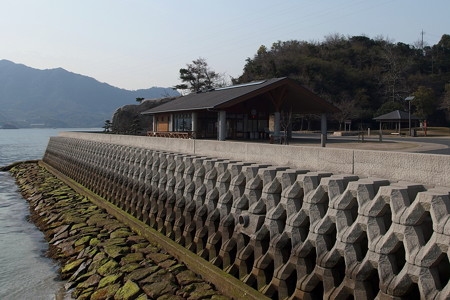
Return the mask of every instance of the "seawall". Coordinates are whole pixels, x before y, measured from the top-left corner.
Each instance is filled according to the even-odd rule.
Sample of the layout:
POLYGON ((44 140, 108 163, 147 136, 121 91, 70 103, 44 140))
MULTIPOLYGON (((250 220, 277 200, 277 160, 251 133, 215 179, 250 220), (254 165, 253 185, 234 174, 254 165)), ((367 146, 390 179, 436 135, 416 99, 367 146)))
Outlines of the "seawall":
POLYGON ((95 205, 94 201, 79 193, 54 176, 35 162, 17 164, 10 169, 11 173, 16 179, 23 197, 29 202, 31 215, 30 220, 44 233, 49 245, 48 256, 58 261, 60 265, 60 278, 66 280, 65 287, 68 291, 64 299, 70 295, 72 299, 134 299, 138 300, 153 299, 196 299, 207 298, 221 300, 231 300, 221 294, 215 288, 186 267, 186 265, 170 255, 157 244, 149 241, 145 234, 141 234, 100 206, 95 205))
POLYGON ((377 177, 397 181, 407 181, 429 185, 450 187, 450 158, 445 155, 435 155, 416 153, 408 153, 379 151, 323 148, 319 147, 285 146, 256 143, 230 142, 225 142, 206 140, 158 138, 151 138, 139 136, 70 132, 61 132, 59 136, 140 148, 189 154, 211 157, 217 157, 241 161, 245 161, 319 171, 352 174, 364 177, 377 177))
POLYGON ((400 297, 431 299, 444 299, 450 295, 449 248, 450 243, 449 160, 446 156, 329 149, 193 140, 181 140, 81 133, 64 133, 59 137, 51 138, 44 159, 46 163, 208 261, 272 298, 314 299, 318 298, 396 299, 400 297))

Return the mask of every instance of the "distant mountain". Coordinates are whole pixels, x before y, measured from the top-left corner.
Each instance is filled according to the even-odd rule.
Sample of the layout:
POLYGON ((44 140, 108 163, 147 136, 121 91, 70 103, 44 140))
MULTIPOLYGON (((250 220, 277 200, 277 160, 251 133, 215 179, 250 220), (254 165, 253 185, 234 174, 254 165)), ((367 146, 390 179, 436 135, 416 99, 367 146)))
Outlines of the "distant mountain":
POLYGON ((180 95, 170 88, 155 87, 132 91, 118 88, 98 81, 93 78, 73 73, 61 68, 44 70, 34 69, 21 64, 17 64, 7 60, 0 60, 0 127, 4 124, 10 124, 20 127, 102 127, 106 119, 111 119, 115 110, 123 105, 136 103, 135 98, 140 97, 149 99, 180 95))

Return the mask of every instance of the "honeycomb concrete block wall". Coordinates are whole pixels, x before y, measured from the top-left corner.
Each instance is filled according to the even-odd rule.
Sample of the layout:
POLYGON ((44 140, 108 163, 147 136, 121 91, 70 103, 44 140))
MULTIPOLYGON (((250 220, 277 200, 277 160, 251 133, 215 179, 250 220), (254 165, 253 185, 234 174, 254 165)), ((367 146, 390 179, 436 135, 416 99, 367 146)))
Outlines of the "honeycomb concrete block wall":
POLYGON ((366 176, 313 170, 187 153, 144 148, 101 141, 63 137, 51 137, 43 160, 47 163, 84 186, 210 262, 274 299, 413 299, 447 299, 450 294, 450 262, 450 188, 433 186, 366 176))

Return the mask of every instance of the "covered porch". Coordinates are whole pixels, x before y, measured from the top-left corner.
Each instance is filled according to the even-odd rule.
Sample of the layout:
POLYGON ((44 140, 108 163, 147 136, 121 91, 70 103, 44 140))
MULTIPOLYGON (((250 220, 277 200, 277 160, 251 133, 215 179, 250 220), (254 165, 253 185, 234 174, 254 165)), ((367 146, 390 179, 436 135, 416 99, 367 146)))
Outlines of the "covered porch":
POLYGON ((148 136, 161 136, 179 138, 197 138, 216 139, 222 141, 227 139, 238 140, 279 140, 282 136, 282 132, 288 129, 292 120, 289 118, 294 114, 321 114, 321 131, 325 140, 327 125, 327 114, 339 111, 336 107, 327 102, 289 78, 277 78, 210 90, 191 94, 154 108, 143 113, 153 115, 153 130, 148 132, 148 136))

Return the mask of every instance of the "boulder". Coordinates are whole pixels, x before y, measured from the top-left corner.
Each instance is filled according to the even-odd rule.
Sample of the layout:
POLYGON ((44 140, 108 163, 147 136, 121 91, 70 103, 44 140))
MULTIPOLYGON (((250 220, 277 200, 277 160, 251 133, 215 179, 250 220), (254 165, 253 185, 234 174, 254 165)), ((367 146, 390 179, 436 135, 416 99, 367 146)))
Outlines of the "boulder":
POLYGON ((143 100, 140 104, 132 105, 126 105, 119 108, 114 112, 112 119, 112 133, 125 134, 145 135, 147 131, 152 130, 152 125, 153 119, 151 115, 142 115, 141 113, 152 108, 173 100, 178 97, 168 97, 170 98, 155 99, 151 99, 143 100))

